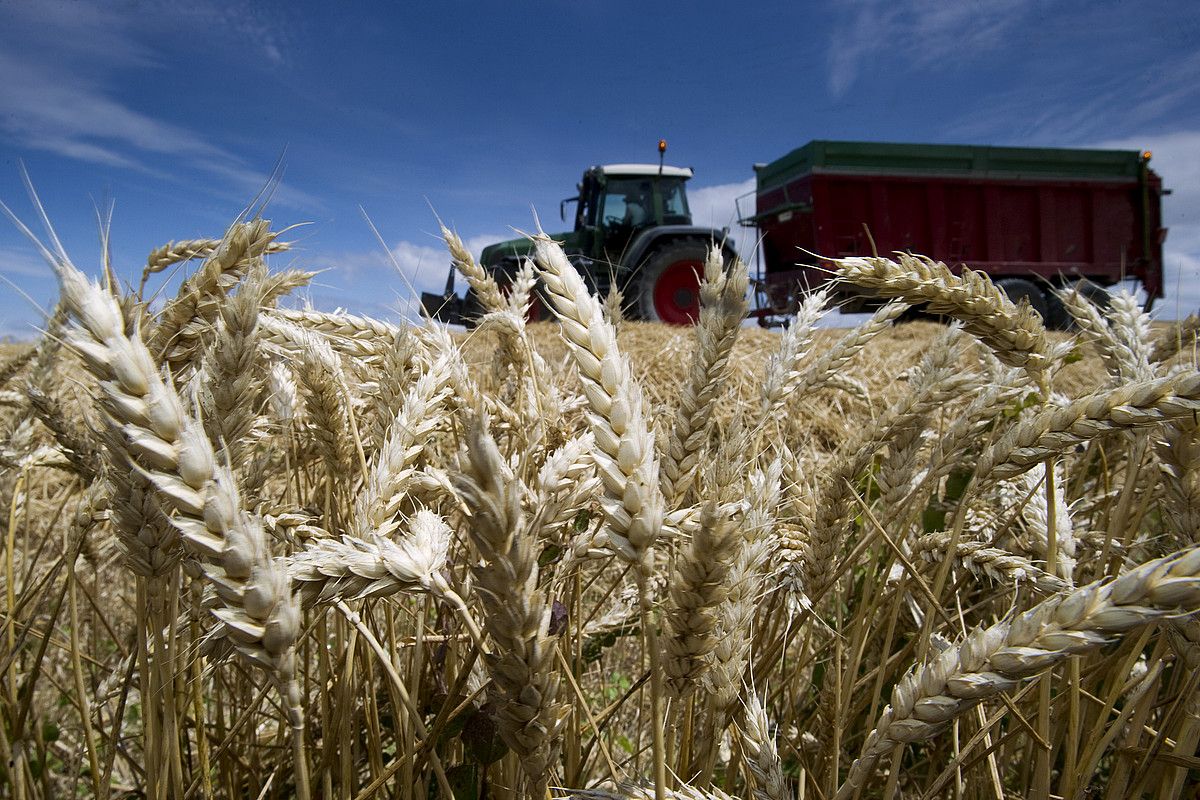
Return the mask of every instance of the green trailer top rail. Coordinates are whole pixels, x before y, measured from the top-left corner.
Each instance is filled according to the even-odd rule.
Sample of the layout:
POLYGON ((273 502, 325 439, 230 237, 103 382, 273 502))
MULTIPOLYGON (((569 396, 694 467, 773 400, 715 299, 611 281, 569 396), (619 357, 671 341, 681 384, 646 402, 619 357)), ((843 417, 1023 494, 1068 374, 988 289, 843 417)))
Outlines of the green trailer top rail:
POLYGON ((1143 155, 1138 151, 884 143, 815 140, 768 164, 755 167, 759 190, 785 183, 804 174, 816 172, 836 173, 937 175, 985 178, 990 177, 1042 179, 1138 181, 1143 155))

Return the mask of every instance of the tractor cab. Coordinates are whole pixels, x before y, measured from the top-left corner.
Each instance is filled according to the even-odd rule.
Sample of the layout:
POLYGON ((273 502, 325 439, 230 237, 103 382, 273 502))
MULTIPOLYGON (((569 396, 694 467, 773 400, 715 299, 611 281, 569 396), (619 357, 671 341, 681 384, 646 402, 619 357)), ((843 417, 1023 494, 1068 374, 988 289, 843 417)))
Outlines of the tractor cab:
POLYGON ((684 183, 694 175, 691 169, 647 164, 616 164, 592 167, 584 175, 576 197, 563 201, 563 206, 571 202, 576 202, 574 232, 579 252, 596 261, 611 265, 624 264, 632 240, 644 229, 666 225, 691 225, 691 216, 687 201, 684 183))

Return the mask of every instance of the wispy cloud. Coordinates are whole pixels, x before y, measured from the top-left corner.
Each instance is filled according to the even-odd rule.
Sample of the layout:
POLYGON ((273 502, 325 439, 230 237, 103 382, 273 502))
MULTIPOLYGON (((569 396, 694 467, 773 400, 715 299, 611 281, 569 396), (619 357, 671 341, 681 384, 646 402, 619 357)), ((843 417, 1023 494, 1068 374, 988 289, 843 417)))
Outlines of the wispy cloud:
MULTIPOLYGON (((253 6, 232 8, 203 4, 146 3, 135 8, 111 7, 100 13, 85 4, 52 2, 8 4, 0 7, 0 74, 6 76, 0 87, 0 137, 18 148, 48 152, 68 159, 135 171, 161 180, 184 181, 181 171, 192 170, 222 179, 229 189, 243 196, 263 188, 270 176, 248 166, 245 159, 191 129, 168 121, 148 109, 137 108, 121 99, 119 88, 134 73, 158 68, 151 50, 140 43, 161 34, 164 26, 206 29, 212 34, 224 31, 262 46, 266 62, 284 63, 282 27, 270 25, 253 6)), ((280 187, 273 201, 310 212, 322 206, 318 198, 293 187, 280 187)))
POLYGON ((857 3, 837 3, 837 19, 829 39, 829 90, 835 98, 844 95, 866 70, 878 64, 894 70, 897 61, 909 68, 926 68, 954 53, 958 59, 965 54, 977 54, 1000 46, 1009 32, 1018 25, 1032 4, 1031 0, 979 0, 969 3, 957 3, 940 0, 868 0, 857 3))
POLYGON ((1200 125, 1200 53, 1165 54, 1151 63, 1117 74, 1103 64, 1074 59, 1063 67, 1072 73, 1072 82, 1051 80, 1039 87, 1036 102, 1031 102, 1028 87, 1021 86, 990 94, 982 106, 974 109, 944 131, 949 137, 962 141, 997 141, 998 135, 1006 143, 1071 146, 1102 140, 1127 139, 1138 132, 1150 130, 1172 130, 1200 125))

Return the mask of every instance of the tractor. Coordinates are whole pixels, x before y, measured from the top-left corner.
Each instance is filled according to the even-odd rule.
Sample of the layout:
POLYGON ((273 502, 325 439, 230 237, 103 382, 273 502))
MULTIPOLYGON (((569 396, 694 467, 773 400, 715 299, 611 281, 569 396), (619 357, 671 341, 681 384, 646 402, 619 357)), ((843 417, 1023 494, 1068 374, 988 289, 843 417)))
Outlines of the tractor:
MULTIPOLYGON (((736 257, 733 243, 727 236, 728 230, 693 226, 684 184, 694 175, 692 169, 663 165, 666 142, 659 140, 659 164, 617 164, 589 167, 577 187, 578 194, 560 202, 560 218, 565 222, 569 205, 574 207, 574 226, 571 232, 553 235, 592 291, 604 297, 614 285, 624 297, 624 312, 629 318, 681 325, 693 324, 699 313, 699 283, 708 249, 715 245, 720 247, 727 262, 736 257)), ((454 292, 455 271, 452 266, 444 294, 422 293, 422 303, 427 313, 440 320, 469 326, 484 312, 470 287, 461 299, 454 292)), ((510 285, 522 261, 530 256, 534 244, 527 237, 493 244, 483 250, 479 263, 495 278, 502 289, 510 285)), ((539 296, 531 303, 530 318, 536 320, 550 316, 539 296)))

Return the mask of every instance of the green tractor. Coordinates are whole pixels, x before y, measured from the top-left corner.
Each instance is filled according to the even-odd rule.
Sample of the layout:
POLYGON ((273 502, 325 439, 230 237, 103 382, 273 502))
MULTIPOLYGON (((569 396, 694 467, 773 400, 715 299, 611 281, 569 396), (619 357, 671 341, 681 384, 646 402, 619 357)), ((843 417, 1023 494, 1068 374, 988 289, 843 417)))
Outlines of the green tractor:
MULTIPOLYGON (((568 204, 574 204, 574 230, 568 233, 553 235, 590 288, 603 297, 615 283, 624 298, 624 312, 630 318, 682 325, 692 324, 699 315, 699 282, 708 248, 715 243, 721 247, 728 262, 735 257, 732 241, 727 238, 727 231, 693 226, 684 185, 693 175, 692 169, 662 165, 665 142, 659 141, 660 164, 620 164, 590 167, 584 174, 577 195, 560 203, 560 215, 565 222, 568 204)), ((452 266, 444 294, 422 293, 422 303, 427 313, 439 320, 471 326, 483 309, 470 288, 461 299, 454 292, 455 271, 452 266)), ((522 261, 530 256, 534 244, 523 237, 485 247, 479 261, 495 277, 502 289, 510 285, 522 261)), ((540 298, 535 298, 530 311, 531 320, 549 318, 549 312, 540 298)))

